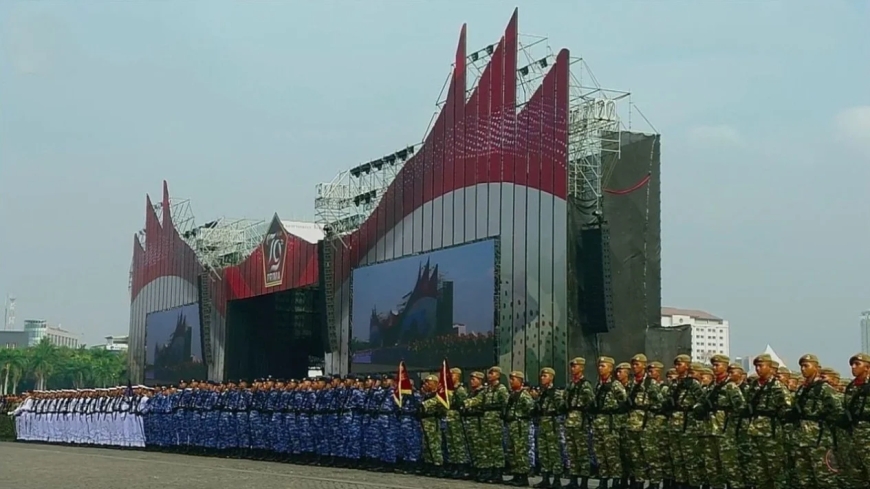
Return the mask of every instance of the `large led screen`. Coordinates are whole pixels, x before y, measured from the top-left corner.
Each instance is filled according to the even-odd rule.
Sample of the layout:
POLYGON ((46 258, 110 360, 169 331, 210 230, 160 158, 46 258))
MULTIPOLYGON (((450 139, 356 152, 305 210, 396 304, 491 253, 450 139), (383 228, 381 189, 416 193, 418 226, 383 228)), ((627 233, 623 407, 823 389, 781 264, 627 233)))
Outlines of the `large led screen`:
POLYGON ((495 241, 491 239, 358 268, 352 273, 352 311, 351 370, 355 372, 392 372, 401 360, 410 369, 430 369, 439 367, 445 357, 451 366, 485 368, 495 363, 494 317, 496 277, 495 241))
POLYGON ((187 305, 148 314, 146 318, 146 351, 145 380, 153 384, 176 383, 180 380, 203 379, 207 378, 207 367, 203 360, 200 318, 198 304, 187 305))

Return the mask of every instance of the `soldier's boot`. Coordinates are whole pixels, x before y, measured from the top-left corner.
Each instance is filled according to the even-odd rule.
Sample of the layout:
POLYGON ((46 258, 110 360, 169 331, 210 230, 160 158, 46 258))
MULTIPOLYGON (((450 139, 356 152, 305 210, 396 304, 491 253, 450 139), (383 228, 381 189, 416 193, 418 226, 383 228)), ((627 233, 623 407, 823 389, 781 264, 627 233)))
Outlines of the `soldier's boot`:
POLYGON ((483 483, 490 479, 489 473, 489 469, 478 469, 476 474, 475 481, 483 483))
POLYGON ((542 475, 542 480, 538 483, 533 486, 534 489, 549 489, 553 486, 551 486, 550 476, 547 472, 542 475))
POLYGON ((503 468, 497 468, 492 470, 492 474, 488 482, 495 484, 503 484, 504 480, 503 479, 503 468))
POLYGON ((517 474, 512 481, 507 482, 510 485, 516 487, 528 487, 529 485, 528 475, 524 474, 517 474))
POLYGON ((584 476, 585 477, 581 477, 580 482, 579 489, 589 489, 589 478, 584 476))
POLYGON ((563 488, 560 475, 556 474, 553 477, 552 482, 550 487, 553 489, 559 489, 563 488))
POLYGON ((653 483, 651 482, 648 486, 648 488, 646 489, 658 489, 660 488, 660 484, 658 483, 653 483))
POLYGON ((571 474, 568 485, 562 486, 566 489, 578 489, 581 487, 578 483, 578 476, 572 475, 571 474))
POLYGON ((601 478, 598 485, 598 489, 607 489, 610 487, 609 484, 609 479, 605 478, 601 478))

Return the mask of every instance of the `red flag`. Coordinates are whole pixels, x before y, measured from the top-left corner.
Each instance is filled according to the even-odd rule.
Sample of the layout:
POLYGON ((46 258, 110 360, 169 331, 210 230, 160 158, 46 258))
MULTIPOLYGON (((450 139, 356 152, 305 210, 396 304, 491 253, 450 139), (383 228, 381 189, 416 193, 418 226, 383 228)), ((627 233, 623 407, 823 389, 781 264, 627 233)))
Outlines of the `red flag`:
POLYGON ((442 403, 445 407, 449 409, 451 404, 451 399, 455 388, 450 370, 446 359, 444 359, 442 365, 439 377, 439 386, 436 395, 438 401, 442 403))
POLYGON ((396 379, 396 384, 394 388, 393 397, 394 400, 401 409, 402 405, 403 395, 408 395, 412 394, 412 387, 404 361, 401 361, 398 368, 398 373, 396 379))

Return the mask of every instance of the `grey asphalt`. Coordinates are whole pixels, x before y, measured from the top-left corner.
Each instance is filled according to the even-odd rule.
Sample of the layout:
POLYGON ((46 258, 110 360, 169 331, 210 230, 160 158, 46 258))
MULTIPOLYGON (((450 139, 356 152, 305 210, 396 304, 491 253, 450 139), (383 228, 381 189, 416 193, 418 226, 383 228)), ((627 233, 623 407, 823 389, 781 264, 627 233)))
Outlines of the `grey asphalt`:
POLYGON ((452 489, 502 487, 462 481, 445 480, 406 475, 375 473, 358 470, 303 466, 289 464, 169 454, 139 451, 13 443, 0 443, 0 487, 22 489, 242 489, 254 488, 261 489, 374 489, 378 488, 399 489, 452 489))

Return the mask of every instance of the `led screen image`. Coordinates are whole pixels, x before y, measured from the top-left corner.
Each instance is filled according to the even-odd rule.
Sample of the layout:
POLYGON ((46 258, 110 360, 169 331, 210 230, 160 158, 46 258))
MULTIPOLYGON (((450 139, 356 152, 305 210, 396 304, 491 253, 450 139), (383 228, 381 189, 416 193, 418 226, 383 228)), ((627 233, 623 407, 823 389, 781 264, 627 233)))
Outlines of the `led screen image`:
POLYGON ((198 304, 189 304, 164 311, 149 313, 146 318, 146 352, 145 379, 150 383, 176 383, 180 380, 198 379, 203 381, 207 376, 207 367, 203 361, 201 331, 198 304))
POLYGON ((351 370, 357 372, 388 372, 394 370, 400 361, 404 361, 409 369, 429 369, 439 367, 445 357, 451 366, 484 368, 492 365, 495 360, 494 348, 495 240, 487 240, 358 268, 353 271, 352 313, 351 370))

